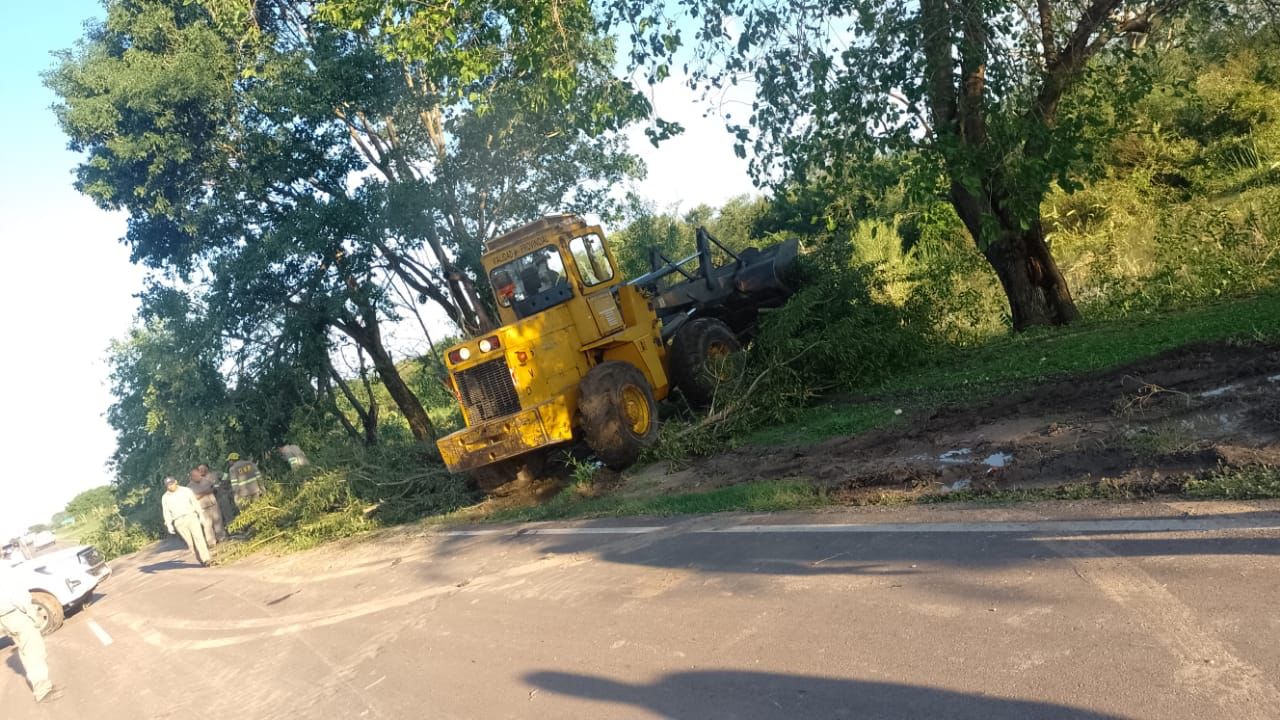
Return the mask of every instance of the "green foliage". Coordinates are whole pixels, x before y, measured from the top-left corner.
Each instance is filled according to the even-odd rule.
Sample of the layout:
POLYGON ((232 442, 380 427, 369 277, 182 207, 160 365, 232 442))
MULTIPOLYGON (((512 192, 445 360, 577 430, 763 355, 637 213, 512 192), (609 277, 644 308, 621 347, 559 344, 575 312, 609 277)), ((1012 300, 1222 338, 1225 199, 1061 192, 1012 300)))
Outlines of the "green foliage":
POLYGON ((113 512, 103 517, 97 529, 80 536, 81 543, 95 546, 108 560, 137 551, 154 541, 157 535, 144 529, 140 524, 128 520, 117 512, 113 512))
POLYGON ((889 427, 901 418, 904 407, 911 407, 907 403, 890 401, 877 399, 849 404, 833 403, 809 407, 798 413, 789 423, 766 426, 743 437, 743 443, 755 445, 785 445, 814 443, 831 437, 856 435, 873 429, 889 427))
POLYGON ((622 497, 618 496, 584 497, 569 488, 545 504, 529 508, 520 508, 495 512, 484 519, 494 522, 523 522, 554 519, 629 516, 659 516, 721 512, 771 512, 812 509, 833 502, 821 490, 806 482, 790 479, 739 484, 703 492, 666 495, 651 497, 622 497))
POLYGON ((1187 5, 1173 0, 1139 4, 1118 0, 1085 7, 1055 0, 1027 7, 1012 2, 960 3, 908 0, 806 3, 765 0, 679 0, 673 3, 613 0, 604 4, 609 18, 632 29, 632 64, 649 68, 664 67, 686 52, 690 84, 713 96, 751 76, 755 92, 747 118, 724 116, 739 155, 751 157, 750 169, 758 181, 772 184, 785 207, 771 219, 786 226, 831 231, 858 223, 868 205, 882 204, 885 194, 902 193, 912 205, 943 199, 954 206, 970 238, 1005 281, 1014 327, 1073 321, 1077 313, 1052 270, 1053 256, 1040 250, 1038 227, 1044 199, 1055 186, 1069 192, 1101 173, 1107 140, 1119 133, 1153 82, 1153 59, 1186 32, 1187 5), (1126 14, 1150 20, 1139 39, 1110 19, 1126 14), (1023 258, 1029 256, 1048 272, 1042 275, 1023 258))
MULTIPOLYGON (((115 401, 107 417, 119 434, 113 502, 95 536, 123 550, 159 526, 159 479, 236 451, 266 460, 285 441, 304 446, 314 464, 300 473, 269 467, 268 494, 239 521, 255 543, 296 547, 456 508, 471 496, 414 437, 413 403, 441 434, 463 424, 436 353, 396 363, 381 341, 382 328, 416 302, 434 302, 460 318, 449 273, 484 290, 479 244, 499 230, 552 209, 613 215, 615 185, 640 171, 615 131, 648 110, 629 84, 612 78, 613 48, 583 2, 425 3, 333 0, 305 6, 267 0, 252 14, 229 0, 141 0, 116 4, 48 78, 73 147, 86 154, 77 185, 100 204, 131 213, 127 241, 138 262, 160 270, 145 291, 138 326, 110 350, 115 401), (409 395, 389 392, 398 377, 409 395)), ((676 407, 653 457, 679 461, 742 441, 780 442, 852 433, 894 422, 896 410, 993 393, 1033 379, 1120 363, 1196 339, 1278 336, 1276 295, 1206 306, 1274 289, 1280 274, 1280 54, 1273 26, 1241 26, 1242 5, 1230 3, 1226 19, 1192 15, 1139 42, 1106 42, 1060 97, 1052 127, 1026 111, 1040 80, 1035 38, 1006 4, 981 6, 990 35, 985 140, 975 144, 936 122, 921 2, 845 5, 683 0, 674 6, 709 10, 692 25, 638 27, 636 44, 652 29, 668 35, 637 54, 670 54, 682 30, 701 28, 701 50, 745 43, 729 55, 698 54, 691 74, 712 84, 737 66, 760 80, 757 112, 730 122, 759 179, 773 185, 774 195, 668 212, 637 206, 631 224, 610 237, 627 276, 648 271, 650 245, 676 260, 691 254, 698 224, 735 250, 798 234, 804 248, 793 302, 769 313, 705 414, 676 407), (1018 227, 1038 217, 1078 301, 1097 320, 1066 331, 1007 337, 1011 320, 999 281, 954 201, 966 192, 998 204, 1018 227), (824 410, 813 403, 852 394, 861 403, 824 410)), ((938 35, 963 50, 972 16, 959 15, 938 35)), ((744 507, 749 501, 729 493, 687 503, 744 507)), ((627 510, 665 512, 668 506, 635 504, 627 510)))
POLYGON ((687 419, 665 422, 653 458, 679 462, 691 455, 705 454, 758 429, 793 420, 802 409, 816 398, 833 391, 847 391, 877 383, 916 364, 930 346, 927 319, 918 303, 895 304, 888 298, 885 283, 876 266, 851 263, 848 246, 833 242, 798 260, 793 283, 800 289, 784 307, 767 313, 760 324, 759 333, 739 358, 729 360, 737 367, 718 389, 706 415, 694 414, 687 419))
MULTIPOLYGON (((108 5, 106 21, 90 27, 78 48, 64 53, 46 81, 59 96, 58 119, 84 161, 77 170, 77 187, 104 207, 130 213, 127 242, 136 262, 162 271, 145 292, 153 331, 194 316, 207 327, 208 345, 183 344, 170 362, 207 374, 235 366, 237 376, 224 382, 227 403, 207 402, 215 377, 193 385, 186 411, 206 400, 210 428, 232 428, 240 445, 269 447, 287 433, 298 411, 314 417, 317 404, 365 442, 375 442, 380 417, 346 392, 341 395, 364 428, 355 428, 335 399, 343 380, 332 367, 343 335, 359 348, 401 415, 384 417, 392 434, 405 428, 421 443, 436 434, 420 398, 405 386, 383 338, 384 324, 398 319, 402 308, 432 301, 469 331, 482 321, 470 298, 486 284, 478 266, 481 244, 502 229, 545 213, 548 207, 609 212, 613 186, 641 171, 617 130, 646 113, 649 105, 630 85, 611 76, 612 44, 599 36, 588 3, 456 3, 446 6, 337 0, 309 5, 267 0, 247 9, 224 0, 141 0, 108 5)), ((190 420, 151 413, 149 427, 191 444, 190 420)))
POLYGON ((408 445, 361 449, 346 447, 329 448, 315 453, 309 466, 267 479, 264 494, 247 505, 231 526, 232 531, 249 533, 248 549, 269 545, 292 549, 304 549, 329 540, 359 534, 389 524, 450 512, 475 499, 462 477, 451 475, 436 461, 423 458, 408 445))
POLYGON ((1280 253, 1276 252, 1280 221, 1274 210, 1280 197, 1280 114, 1273 111, 1280 99, 1275 80, 1280 74, 1275 51, 1280 42, 1269 27, 1247 33, 1228 28, 1205 36, 1198 42, 1165 55, 1154 71, 1155 89, 1140 102, 1125 134, 1106 147, 1107 176, 1073 194, 1053 193, 1045 203, 1046 229, 1078 297, 1092 313, 1107 317, 1188 307, 1220 298, 1243 296, 1273 288, 1280 273, 1280 253))
POLYGON ((800 289, 784 308, 768 313, 752 346, 751 358, 766 368, 795 367, 810 391, 854 388, 883 378, 912 365, 926 349, 925 324, 928 316, 910 314, 920 306, 910 303, 895 304, 888 295, 883 276, 875 264, 849 264, 840 245, 832 244, 798 262, 796 284, 800 289))
POLYGON ((744 441, 771 444, 818 442, 832 436, 852 434, 890 426, 901 417, 915 415, 945 403, 974 403, 1044 380, 1125 364, 1191 343, 1229 340, 1246 341, 1280 341, 1280 293, 1250 299, 1227 302, 1187 311, 1133 316, 1126 319, 1098 319, 1080 323, 1069 330, 1000 336, 970 348, 936 347, 920 365, 866 388, 853 404, 834 403, 808 408, 788 423, 762 428, 747 436, 744 441))
POLYGON ((1184 491, 1187 495, 1194 497, 1239 500, 1273 498, 1280 497, 1280 468, 1272 467, 1254 466, 1240 469, 1222 469, 1206 477, 1190 480, 1185 484, 1184 491))
POLYGON ((108 484, 87 490, 78 494, 68 502, 65 508, 65 513, 77 519, 83 519, 95 514, 114 509, 116 505, 116 500, 114 488, 108 484))
POLYGON ((112 343, 109 359, 115 401, 107 411, 107 420, 117 434, 117 447, 111 462, 116 475, 114 492, 124 515, 154 531, 160 529, 159 504, 161 481, 165 475, 184 476, 187 470, 202 462, 213 463, 226 455, 227 433, 231 414, 226 383, 217 370, 217 348, 207 343, 207 337, 183 323, 158 321, 133 329, 128 339, 112 343))
MULTIPOLYGON (((700 205, 679 215, 675 210, 660 212, 653 207, 641 204, 630 208, 628 225, 611 234, 610 242, 621 266, 624 277, 634 278, 650 271, 650 248, 656 248, 672 261, 679 261, 696 253, 695 234, 699 226, 705 227, 718 241, 733 251, 770 244, 775 238, 771 235, 760 235, 757 231, 771 204, 764 199, 740 196, 731 199, 718 209, 700 205)), ((723 253, 713 246, 713 255, 718 262, 724 259, 723 253)))

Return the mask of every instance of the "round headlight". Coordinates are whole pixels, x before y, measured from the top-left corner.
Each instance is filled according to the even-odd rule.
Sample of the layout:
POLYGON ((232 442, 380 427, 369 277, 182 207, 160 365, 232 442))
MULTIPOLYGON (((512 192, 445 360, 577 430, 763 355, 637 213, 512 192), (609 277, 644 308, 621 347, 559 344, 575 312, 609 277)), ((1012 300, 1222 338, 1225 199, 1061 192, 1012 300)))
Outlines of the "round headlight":
POLYGON ((465 347, 459 349, 458 354, 459 358, 464 361, 468 359, 471 354, 469 349, 465 347))
POLYGON ((480 351, 486 353, 490 352, 493 348, 493 344, 488 339, 484 339, 479 342, 479 347, 480 351))

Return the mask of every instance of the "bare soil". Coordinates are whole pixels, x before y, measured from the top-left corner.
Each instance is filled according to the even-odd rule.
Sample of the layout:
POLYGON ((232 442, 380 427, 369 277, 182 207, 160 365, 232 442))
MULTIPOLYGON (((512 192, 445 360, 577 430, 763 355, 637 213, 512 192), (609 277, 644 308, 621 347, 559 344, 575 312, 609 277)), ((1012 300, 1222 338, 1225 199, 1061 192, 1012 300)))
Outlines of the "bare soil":
POLYGON ((1108 479, 1159 484, 1229 466, 1280 465, 1280 345, 1212 343, 1188 346, 1130 365, 1026 388, 974 406, 945 406, 925 416, 910 418, 890 429, 807 444, 801 439, 789 447, 748 447, 698 460, 679 473, 653 467, 627 480, 621 491, 689 491, 761 479, 804 478, 856 499, 894 489, 921 493, 976 489, 1041 488, 1108 479))

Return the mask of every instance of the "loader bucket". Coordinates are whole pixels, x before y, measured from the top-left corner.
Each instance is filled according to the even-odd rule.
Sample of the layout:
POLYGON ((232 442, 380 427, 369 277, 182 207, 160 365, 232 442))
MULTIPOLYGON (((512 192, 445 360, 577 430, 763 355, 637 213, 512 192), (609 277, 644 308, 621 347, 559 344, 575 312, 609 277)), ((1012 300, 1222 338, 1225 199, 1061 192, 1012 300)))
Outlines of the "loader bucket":
POLYGON ((794 238, 762 249, 748 248, 735 255, 734 260, 719 266, 711 266, 708 242, 715 240, 700 233, 699 246, 700 267, 696 274, 684 273, 688 279, 660 290, 655 300, 655 308, 664 322, 663 335, 668 337, 687 320, 695 316, 712 316, 722 319, 736 332, 744 332, 754 325, 758 313, 761 309, 781 306, 795 291, 787 281, 789 272, 798 252, 798 243, 794 238))

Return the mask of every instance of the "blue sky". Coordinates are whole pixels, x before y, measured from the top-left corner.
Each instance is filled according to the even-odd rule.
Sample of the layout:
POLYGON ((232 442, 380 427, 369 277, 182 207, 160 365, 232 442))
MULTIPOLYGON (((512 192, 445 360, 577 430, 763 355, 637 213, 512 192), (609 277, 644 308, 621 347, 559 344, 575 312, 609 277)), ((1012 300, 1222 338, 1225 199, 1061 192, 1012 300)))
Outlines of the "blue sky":
MULTIPOLYGON (((39 76, 53 64, 52 52, 72 46, 83 33, 85 20, 105 15, 99 0, 8 0, 0 17, 0 108, 0 224, 5 280, 0 286, 0 300, 7 311, 4 352, 0 353, 0 377, 4 380, 3 445, 6 463, 0 484, 0 539, 27 525, 45 521, 80 490, 111 482, 106 463, 114 447, 114 436, 103 416, 111 401, 105 358, 110 339, 123 336, 129 328, 144 273, 129 263, 127 249, 118 242, 126 223, 123 215, 101 211, 72 187, 76 154, 69 151, 50 107, 55 101, 39 76)), ((639 193, 662 208, 720 204, 733 195, 752 192, 744 161, 733 156, 732 143, 719 119, 702 117, 702 105, 673 78, 652 95, 658 114, 684 124, 687 133, 654 150, 638 128, 629 133, 633 147, 649 166, 649 177, 638 186, 639 193)))
POLYGON ((0 138, 0 204, 5 282, 0 283, 0 299, 7 313, 5 349, 0 364, 5 391, 3 446, 6 457, 0 505, 0 534, 46 519, 78 491, 110 481, 104 464, 114 447, 114 437, 102 417, 110 401, 104 357, 110 339, 126 332, 135 304, 133 293, 140 287, 142 273, 129 264, 127 250, 116 241, 124 229, 124 217, 103 212, 73 189, 71 172, 75 162, 49 108, 54 98, 41 84, 40 74, 54 62, 49 52, 72 45, 81 34, 84 20, 101 12, 96 0, 43 0, 39 2, 6 2, 0 27, 0 45, 5 71, 0 77, 0 138))

